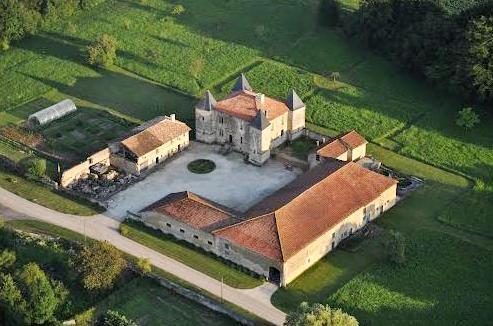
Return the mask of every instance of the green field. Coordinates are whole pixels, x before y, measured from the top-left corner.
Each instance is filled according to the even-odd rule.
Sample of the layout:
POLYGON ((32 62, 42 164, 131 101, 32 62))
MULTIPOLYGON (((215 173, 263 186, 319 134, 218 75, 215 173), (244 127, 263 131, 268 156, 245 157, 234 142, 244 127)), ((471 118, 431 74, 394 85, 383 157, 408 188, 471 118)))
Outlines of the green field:
MULTIPOLYGON (((193 126, 193 105, 207 88, 218 98, 227 93, 239 73, 244 71, 255 89, 282 100, 293 87, 307 104, 307 119, 313 128, 329 130, 331 135, 354 128, 380 146, 370 145, 370 152, 386 164, 404 173, 419 176, 425 180, 425 185, 396 207, 378 222, 386 229, 398 229, 409 239, 409 266, 399 270, 375 263, 380 255, 365 255, 365 251, 353 253, 338 251, 324 259, 286 289, 278 292, 272 301, 283 309, 293 309, 300 300, 325 301, 351 312, 365 323, 389 324, 404 323, 399 314, 410 323, 432 324, 452 319, 460 320, 460 313, 470 321, 485 325, 489 318, 486 297, 492 281, 475 268, 487 270, 490 266, 474 252, 488 258, 491 252, 493 163, 493 134, 491 114, 481 112, 481 125, 467 132, 455 125, 455 114, 465 104, 458 96, 440 91, 410 76, 391 63, 349 41, 339 29, 326 29, 318 26, 318 1, 183 0, 185 13, 175 17, 170 12, 176 3, 159 0, 108 0, 102 5, 55 25, 46 27, 37 35, 16 44, 0 55, 0 126, 10 123, 19 123, 31 112, 55 99, 67 96, 79 101, 81 107, 102 110, 135 123, 163 114, 176 113, 178 118, 193 126), (118 61, 111 69, 95 69, 85 64, 84 47, 104 32, 113 35, 118 41, 118 61), (340 80, 334 83, 329 79, 333 71, 340 72, 340 80), (477 181, 486 190, 473 189, 472 181, 477 181), (412 267, 428 269, 421 274, 412 272, 412 267), (449 268, 447 261, 456 264, 449 268)), ((23 181, 13 185, 5 174, 0 174, 0 185, 45 205, 65 211, 71 211, 72 204, 44 190, 29 191, 31 184, 23 181)), ((54 146, 66 152, 78 146, 68 140, 54 138, 54 146)), ((0 143, 0 154, 19 159, 22 153, 0 143)), ((349 11, 358 7, 359 0, 340 0, 349 11)), ((73 129, 69 132, 90 134, 86 128, 73 129)), ((64 130, 64 122, 49 127, 64 130)))
POLYGON ((252 288, 262 284, 262 280, 255 278, 244 272, 237 270, 223 262, 212 256, 200 251, 184 242, 180 242, 171 236, 167 236, 161 232, 147 227, 140 223, 129 221, 123 222, 128 229, 127 237, 152 249, 187 265, 218 280, 223 279, 224 283, 237 288, 252 288))

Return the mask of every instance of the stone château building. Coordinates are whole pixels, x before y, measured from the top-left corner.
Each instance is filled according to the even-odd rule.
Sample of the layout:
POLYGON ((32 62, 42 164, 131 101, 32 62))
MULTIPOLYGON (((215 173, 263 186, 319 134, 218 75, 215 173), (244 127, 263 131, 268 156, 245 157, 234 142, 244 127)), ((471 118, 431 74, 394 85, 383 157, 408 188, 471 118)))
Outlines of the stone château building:
POLYGON ((261 93, 254 92, 245 76, 241 73, 229 96, 217 102, 211 92, 207 91, 202 101, 198 103, 195 109, 196 119, 196 139, 200 142, 225 144, 232 147, 231 149, 245 154, 249 161, 254 164, 261 165, 270 157, 270 151, 288 140, 292 140, 302 135, 305 127, 305 105, 293 89, 289 94, 284 102, 268 97, 261 93))

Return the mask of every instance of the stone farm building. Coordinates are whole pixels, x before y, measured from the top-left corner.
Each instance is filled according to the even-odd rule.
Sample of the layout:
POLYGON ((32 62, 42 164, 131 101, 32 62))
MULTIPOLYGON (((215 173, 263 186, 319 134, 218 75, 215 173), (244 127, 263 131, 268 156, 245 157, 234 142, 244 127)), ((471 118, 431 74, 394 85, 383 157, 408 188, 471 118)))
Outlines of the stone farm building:
POLYGON ((393 206, 396 201, 397 181, 367 169, 352 161, 338 155, 342 159, 330 158, 325 159, 289 184, 252 207, 246 213, 239 213, 190 192, 173 193, 149 206, 138 213, 138 218, 147 225, 186 241, 266 277, 271 281, 284 286, 289 283, 333 249, 344 239, 393 206))
POLYGON ((254 92, 243 73, 238 79, 230 95, 218 102, 208 90, 204 98, 195 108, 196 120, 196 139, 200 142, 226 144, 234 150, 245 154, 250 162, 259 165, 263 164, 270 156, 270 150, 289 140, 294 139, 302 135, 305 127, 305 105, 293 89, 284 102, 268 97, 263 94, 254 92))
POLYGON ((111 143, 105 148, 100 151, 95 153, 79 164, 63 172, 60 183, 64 187, 81 178, 87 176, 90 172, 90 168, 97 164, 116 167, 131 174, 138 175, 142 172, 162 162, 185 148, 189 145, 189 133, 191 129, 184 123, 177 120, 174 114, 168 116, 159 116, 133 129, 130 134, 119 140, 111 143))

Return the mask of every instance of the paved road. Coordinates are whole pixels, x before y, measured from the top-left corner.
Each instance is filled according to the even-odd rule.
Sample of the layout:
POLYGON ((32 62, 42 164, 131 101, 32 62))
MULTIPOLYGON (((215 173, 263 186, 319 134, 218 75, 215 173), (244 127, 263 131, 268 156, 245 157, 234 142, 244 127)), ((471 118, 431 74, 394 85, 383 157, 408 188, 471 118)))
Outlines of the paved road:
MULTIPOLYGON (((120 235, 118 231, 120 223, 116 220, 101 214, 90 217, 82 217, 60 213, 31 202, 5 190, 0 187, 0 206, 7 207, 10 211, 15 211, 27 217, 34 218, 81 233, 85 233, 89 237, 100 240, 106 240, 121 250, 137 257, 148 257, 152 264, 186 281, 219 297, 221 293, 221 283, 214 279, 187 266, 120 235)), ((260 317, 277 325, 282 325, 285 319, 285 314, 270 303, 270 297, 276 289, 274 285, 267 283, 254 289, 242 290, 223 285, 222 292, 224 299, 260 317)))

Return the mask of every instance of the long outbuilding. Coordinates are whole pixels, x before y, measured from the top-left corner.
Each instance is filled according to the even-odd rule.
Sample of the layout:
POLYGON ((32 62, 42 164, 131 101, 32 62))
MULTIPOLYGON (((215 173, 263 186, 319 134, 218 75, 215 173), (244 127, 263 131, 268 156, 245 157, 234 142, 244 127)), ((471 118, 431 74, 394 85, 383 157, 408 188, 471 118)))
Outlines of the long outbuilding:
POLYGON ((28 121, 31 126, 42 126, 76 111, 77 107, 73 101, 69 99, 66 99, 62 101, 42 110, 37 112, 33 114, 28 117, 28 121))

